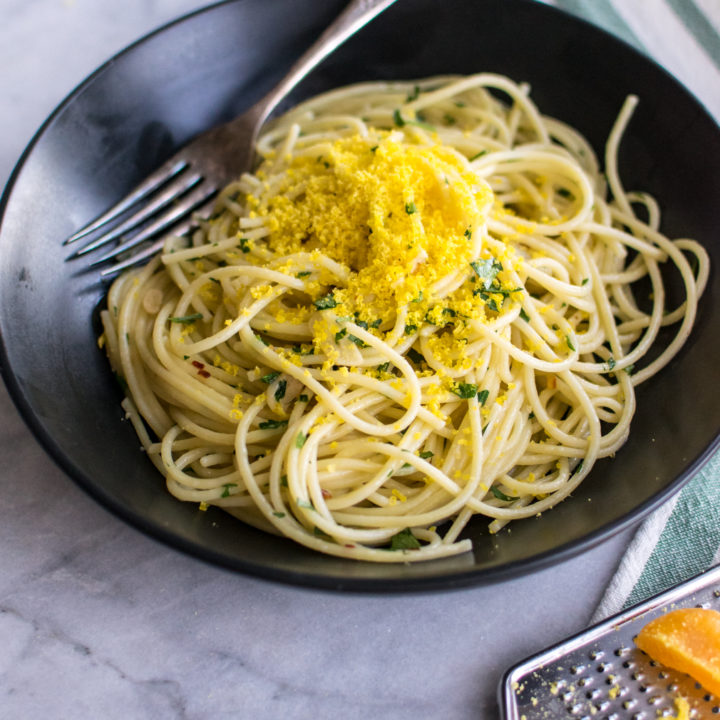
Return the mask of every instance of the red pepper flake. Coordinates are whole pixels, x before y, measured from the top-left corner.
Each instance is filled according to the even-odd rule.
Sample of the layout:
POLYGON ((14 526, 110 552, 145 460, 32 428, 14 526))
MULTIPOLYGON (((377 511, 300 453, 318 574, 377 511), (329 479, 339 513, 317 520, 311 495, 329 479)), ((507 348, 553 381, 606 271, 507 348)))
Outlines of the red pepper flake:
POLYGON ((200 377, 208 378, 211 376, 209 372, 206 370, 201 369, 199 370, 198 371, 198 375, 202 376, 200 377))
POLYGON ((350 549, 357 547, 353 544, 345 544, 344 546, 347 548, 352 548, 350 549))
POLYGON ((192 363, 193 366, 197 368, 201 369, 205 367, 204 363, 201 362, 196 360, 193 360, 192 363))
POLYGON ((321 492, 323 498, 327 499, 332 497, 332 493, 328 490, 322 487, 321 492))

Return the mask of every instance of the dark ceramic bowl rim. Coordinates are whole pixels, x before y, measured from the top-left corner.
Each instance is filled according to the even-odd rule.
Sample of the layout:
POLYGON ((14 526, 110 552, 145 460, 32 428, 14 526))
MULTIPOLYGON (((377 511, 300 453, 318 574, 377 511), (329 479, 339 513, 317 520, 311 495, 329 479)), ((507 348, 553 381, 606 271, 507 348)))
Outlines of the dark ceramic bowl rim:
MULTIPOLYGON (((418 578, 369 579, 352 578, 341 581, 334 577, 289 571, 242 560, 233 560, 210 549, 185 540, 149 521, 143 514, 132 511, 106 494, 96 480, 85 474, 57 444, 54 437, 42 426, 20 387, 10 362, 4 336, 0 331, 0 374, 19 413, 42 447, 62 470, 91 497, 117 517, 158 541, 215 565, 268 580, 303 587, 356 592, 411 592, 444 590, 497 582, 540 570, 567 560, 589 550, 610 538, 638 523, 679 491, 702 467, 720 447, 720 429, 716 432, 713 441, 676 476, 674 480, 645 502, 579 539, 567 541, 548 551, 500 566, 418 578)), ((221 0, 187 13, 162 25, 134 41, 105 61, 75 87, 48 116, 31 139, 12 171, 0 199, 0 227, 17 178, 39 142, 53 122, 76 97, 118 59, 132 53, 135 49, 175 26, 188 22, 194 17, 244 0, 221 0)), ((587 31, 606 36, 612 43, 624 46, 666 75, 672 77, 661 65, 624 41, 587 21, 551 6, 543 5, 543 12, 561 15, 567 23, 576 23, 587 31)), ((513 0, 517 4, 537 4, 537 0, 513 0)), ((689 97, 697 104, 703 104, 686 90, 689 97)))

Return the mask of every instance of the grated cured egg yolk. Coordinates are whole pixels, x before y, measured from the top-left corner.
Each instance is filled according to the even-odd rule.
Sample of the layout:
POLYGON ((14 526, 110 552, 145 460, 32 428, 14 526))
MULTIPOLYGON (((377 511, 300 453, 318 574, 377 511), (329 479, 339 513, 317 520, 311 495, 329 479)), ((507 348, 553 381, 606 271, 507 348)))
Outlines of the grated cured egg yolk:
POLYGON ((318 250, 350 269, 347 287, 335 291, 339 314, 345 313, 367 318, 392 317, 402 305, 431 299, 433 285, 453 273, 468 274, 470 262, 479 255, 484 224, 495 198, 488 184, 471 172, 466 159, 455 151, 440 144, 421 145, 406 141, 402 132, 374 132, 368 137, 356 135, 333 141, 320 156, 297 155, 290 161, 277 194, 255 208, 256 213, 267 218, 269 248, 281 255, 318 250))

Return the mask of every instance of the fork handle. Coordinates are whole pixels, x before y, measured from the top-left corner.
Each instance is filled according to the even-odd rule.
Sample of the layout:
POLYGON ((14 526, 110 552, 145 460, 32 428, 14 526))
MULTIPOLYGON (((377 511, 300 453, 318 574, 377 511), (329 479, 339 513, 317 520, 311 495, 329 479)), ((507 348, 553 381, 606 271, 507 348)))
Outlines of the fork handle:
POLYGON ((261 99, 253 108, 257 114, 257 126, 262 125, 280 101, 316 66, 327 56, 377 15, 397 0, 352 0, 339 15, 293 65, 280 83, 261 99))

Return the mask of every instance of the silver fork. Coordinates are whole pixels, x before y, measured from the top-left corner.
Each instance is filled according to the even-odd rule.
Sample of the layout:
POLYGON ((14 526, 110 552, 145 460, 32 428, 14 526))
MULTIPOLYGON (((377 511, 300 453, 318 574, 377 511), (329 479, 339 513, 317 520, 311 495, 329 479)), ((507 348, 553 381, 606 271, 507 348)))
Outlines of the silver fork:
POLYGON ((119 239, 118 244, 93 262, 91 266, 100 265, 134 248, 138 249, 128 257, 101 271, 101 276, 107 276, 144 262, 161 249, 167 234, 183 235, 196 226, 198 219, 208 217, 214 205, 214 198, 218 191, 252 166, 254 147, 260 128, 278 104, 318 63, 396 0, 353 0, 303 55, 296 62, 282 81, 259 101, 238 117, 201 134, 165 162, 124 198, 104 213, 68 238, 64 244, 72 243, 103 228, 107 231, 72 254, 69 259, 81 256, 119 239), (137 247, 158 236, 162 236, 142 249, 137 247), (134 212, 120 223, 119 218, 134 208, 134 212))

